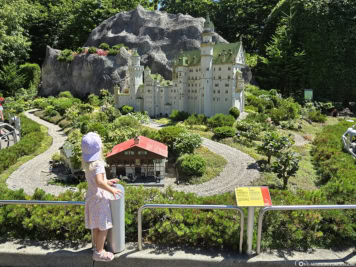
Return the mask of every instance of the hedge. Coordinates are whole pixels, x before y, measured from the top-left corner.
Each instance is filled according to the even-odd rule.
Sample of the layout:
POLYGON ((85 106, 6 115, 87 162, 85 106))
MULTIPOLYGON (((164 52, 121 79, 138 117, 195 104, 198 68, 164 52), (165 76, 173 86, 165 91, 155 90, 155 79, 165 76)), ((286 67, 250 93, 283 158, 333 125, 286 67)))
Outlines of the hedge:
POLYGON ((39 146, 44 138, 44 134, 41 132, 40 125, 34 122, 26 117, 22 115, 20 116, 22 125, 21 134, 22 137, 18 143, 8 148, 0 150, 0 173, 4 171, 16 163, 19 158, 26 155, 29 155, 36 151, 39 146))

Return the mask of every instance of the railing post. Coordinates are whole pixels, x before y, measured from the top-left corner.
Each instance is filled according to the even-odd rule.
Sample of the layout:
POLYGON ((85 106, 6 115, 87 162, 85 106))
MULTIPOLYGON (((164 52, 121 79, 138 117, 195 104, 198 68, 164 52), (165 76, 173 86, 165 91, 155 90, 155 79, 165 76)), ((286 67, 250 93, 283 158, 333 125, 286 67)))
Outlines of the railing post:
POLYGON ((253 239, 254 221, 254 215, 255 207, 248 207, 248 211, 247 226, 247 253, 248 255, 252 255, 252 247, 253 239))

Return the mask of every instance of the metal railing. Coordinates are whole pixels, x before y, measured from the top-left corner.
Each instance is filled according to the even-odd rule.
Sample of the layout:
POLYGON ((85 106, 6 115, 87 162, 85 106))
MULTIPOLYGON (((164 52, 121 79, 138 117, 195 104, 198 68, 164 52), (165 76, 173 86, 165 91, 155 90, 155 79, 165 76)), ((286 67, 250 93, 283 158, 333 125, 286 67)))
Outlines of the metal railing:
POLYGON ((147 204, 139 208, 138 213, 138 246, 139 250, 142 250, 142 211, 145 209, 165 208, 172 209, 208 209, 212 210, 216 209, 223 210, 237 210, 240 214, 240 240, 239 249, 240 255, 242 252, 243 237, 244 229, 244 213, 242 209, 236 206, 228 205, 190 205, 170 204, 147 204))
POLYGON ((73 205, 71 206, 78 205, 85 205, 85 202, 77 201, 48 201, 30 200, 0 200, 0 205, 73 205))
POLYGON ((281 211, 292 210, 318 210, 347 209, 356 209, 356 205, 306 205, 302 205, 300 206, 277 206, 265 207, 260 210, 259 214, 258 223, 257 244, 257 254, 260 254, 261 248, 262 228, 262 224, 264 216, 264 214, 268 211, 277 210, 281 211))

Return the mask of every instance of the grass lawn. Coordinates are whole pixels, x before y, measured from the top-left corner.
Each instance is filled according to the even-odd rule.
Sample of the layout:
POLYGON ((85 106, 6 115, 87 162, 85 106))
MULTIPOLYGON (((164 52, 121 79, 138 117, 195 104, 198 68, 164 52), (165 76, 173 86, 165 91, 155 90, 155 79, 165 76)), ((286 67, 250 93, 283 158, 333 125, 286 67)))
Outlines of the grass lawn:
POLYGON ((218 176, 223 169, 227 163, 226 159, 223 157, 212 152, 208 149, 205 147, 201 147, 195 150, 196 154, 201 156, 206 160, 207 166, 206 171, 202 177, 195 177, 190 180, 191 185, 192 184, 200 184, 208 181, 218 176))
POLYGON ((41 128, 41 132, 45 134, 44 140, 42 142, 40 147, 31 155, 24 156, 18 159, 17 162, 6 170, 1 173, 0 178, 0 186, 6 186, 5 182, 10 175, 22 165, 28 161, 32 159, 38 155, 46 151, 51 145, 53 141, 52 137, 48 135, 48 129, 45 127, 41 125, 40 128, 41 128))
POLYGON ((165 125, 173 125, 176 123, 172 122, 172 120, 168 118, 161 118, 159 119, 153 119, 154 122, 157 123, 165 125))

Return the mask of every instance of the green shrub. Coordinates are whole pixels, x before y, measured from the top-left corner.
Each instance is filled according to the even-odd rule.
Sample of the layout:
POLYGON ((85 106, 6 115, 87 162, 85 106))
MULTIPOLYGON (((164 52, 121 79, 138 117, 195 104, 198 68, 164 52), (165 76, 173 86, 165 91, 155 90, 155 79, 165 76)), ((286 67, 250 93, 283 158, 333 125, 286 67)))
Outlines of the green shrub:
POLYGON ((118 50, 119 50, 123 47, 127 49, 129 48, 123 44, 119 44, 112 46, 113 49, 118 50))
POLYGON ((194 150, 200 147, 202 143, 202 139, 201 139, 200 135, 192 133, 180 133, 176 139, 173 144, 173 153, 177 155, 190 154, 194 153, 194 150))
POLYGON ((169 117, 172 121, 182 121, 186 120, 189 116, 190 114, 188 112, 176 110, 173 110, 169 117))
POLYGON ((213 128, 227 126, 233 126, 235 119, 232 115, 227 115, 220 113, 219 113, 208 119, 207 122, 208 127, 213 128))
POLYGON ((239 121, 236 123, 236 127, 238 136, 242 136, 250 140, 258 140, 260 139, 259 136, 261 132, 262 128, 261 128, 260 124, 257 123, 253 121, 239 121))
POLYGON ((58 96, 58 97, 69 98, 73 98, 73 96, 70 91, 62 91, 64 92, 60 92, 58 96))
POLYGON ((174 142, 178 139, 181 134, 186 133, 186 131, 184 128, 176 126, 169 126, 163 128, 158 131, 158 135, 159 141, 167 145, 169 149, 170 153, 174 154, 174 142))
POLYGON ((45 110, 45 115, 49 117, 53 117, 59 114, 55 109, 54 107, 50 105, 51 106, 47 106, 45 110))
POLYGON ((125 115, 126 116, 121 116, 115 119, 113 123, 116 128, 124 127, 139 128, 140 126, 140 122, 135 118, 131 116, 125 115))
POLYGON ((87 50, 83 47, 79 47, 76 52, 79 54, 81 54, 85 52, 87 50))
POLYGON ((203 114, 192 114, 185 120, 185 124, 192 126, 193 125, 205 125, 207 123, 207 119, 209 119, 203 114))
POLYGON ((206 161, 199 155, 194 155, 184 154, 178 158, 177 163, 178 172, 181 179, 188 178, 194 176, 202 176, 204 173, 206 169, 206 161))
POLYGON ((236 119, 238 118, 240 114, 240 110, 236 107, 232 107, 231 109, 230 107, 229 114, 231 115, 236 119))
POLYGON ((56 111, 58 111, 61 116, 63 116, 69 108, 70 108, 75 104, 77 103, 78 105, 81 101, 79 99, 75 98, 70 98, 63 97, 59 98, 55 98, 52 102, 52 106, 53 105, 56 111))
POLYGON ((101 43, 99 46, 99 48, 105 50, 109 50, 110 48, 110 46, 106 43, 101 43))
POLYGON ((46 98, 38 98, 33 101, 33 106, 36 108, 43 110, 48 106, 50 105, 47 100, 46 98))
POLYGON ((94 54, 97 53, 97 48, 95 47, 91 47, 88 49, 88 53, 90 54, 94 54))
POLYGON ((120 110, 123 116, 124 115, 128 115, 126 114, 130 113, 134 112, 134 108, 130 106, 126 105, 125 105, 121 107, 120 110))
POLYGON ((101 106, 100 105, 100 100, 98 96, 94 94, 90 94, 87 99, 87 100, 89 103, 91 105, 95 107, 101 106))
POLYGON ((67 62, 72 62, 74 58, 73 55, 73 51, 68 49, 64 49, 66 50, 62 50, 58 56, 58 58, 57 56, 58 61, 67 62))
POLYGON ((323 123, 325 122, 327 118, 326 115, 322 114, 319 110, 317 111, 312 111, 308 113, 308 119, 314 122, 318 122, 323 123))
POLYGON ((116 56, 119 52, 120 51, 112 48, 110 50, 109 48, 108 55, 109 56, 116 56))
POLYGON ((24 88, 28 88, 33 87, 37 90, 38 87, 41 79, 41 69, 39 65, 38 64, 34 64, 26 63, 27 64, 20 65, 20 74, 24 75, 25 80, 24 84, 24 88))
POLYGON ((224 127, 218 127, 213 129, 213 132, 214 134, 213 138, 218 140, 231 137, 234 137, 236 133, 235 129, 232 127, 226 126, 222 126, 224 127))

